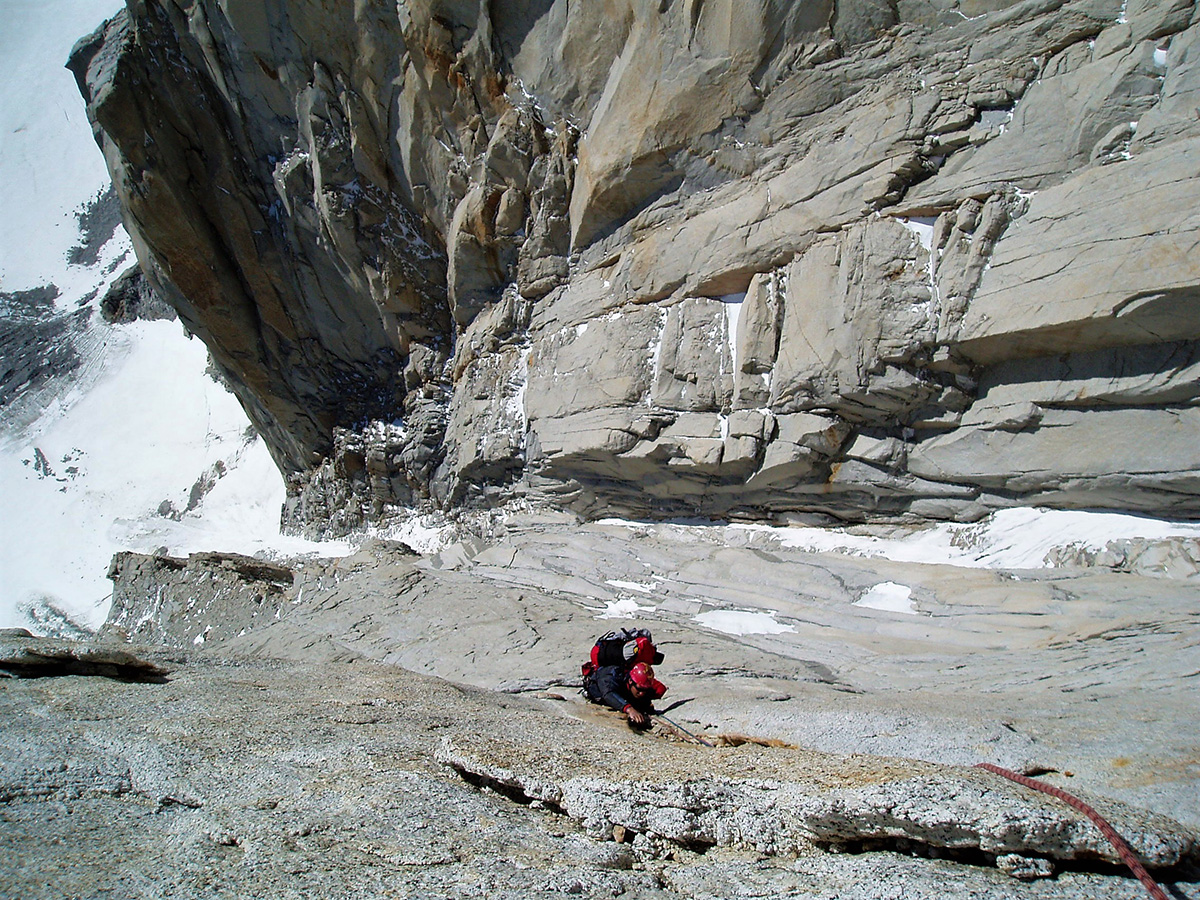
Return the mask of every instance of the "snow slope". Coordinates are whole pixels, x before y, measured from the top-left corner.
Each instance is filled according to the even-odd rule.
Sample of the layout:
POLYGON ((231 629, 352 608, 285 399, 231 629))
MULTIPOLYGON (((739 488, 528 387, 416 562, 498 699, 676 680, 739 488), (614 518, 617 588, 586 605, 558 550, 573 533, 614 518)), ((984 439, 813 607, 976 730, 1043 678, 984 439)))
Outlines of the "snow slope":
MULTIPOLYGON (((75 343, 82 363, 70 378, 41 391, 46 408, 30 426, 10 415, 0 422, 0 627, 24 626, 40 632, 98 628, 107 613, 110 589, 106 574, 111 556, 119 550, 166 551, 176 556, 203 549, 272 554, 346 553, 352 548, 342 543, 318 545, 279 535, 278 519, 285 492, 282 480, 234 397, 205 373, 209 357, 201 341, 189 339, 179 323, 160 321, 110 327, 95 313, 75 343)), ((109 180, 73 78, 63 66, 73 44, 120 8, 118 0, 3 0, 0 10, 0 136, 0 291, 11 293, 54 283, 61 290, 55 305, 64 314, 99 302, 108 283, 134 262, 129 239, 119 227, 89 265, 71 265, 72 250, 83 241, 76 215, 106 190, 109 180)))
POLYGON ((81 297, 94 286, 94 271, 64 265, 69 250, 80 241, 73 212, 108 186, 108 174, 95 142, 73 76, 64 67, 73 44, 122 7, 120 0, 4 0, 0 5, 0 84, 6 86, 0 100, 0 207, 6 214, 0 217, 0 290, 9 292, 37 287, 53 280, 67 296, 81 297))
POLYGON ((1051 551, 1075 547, 1099 552, 1111 541, 1136 538, 1158 540, 1175 537, 1200 538, 1200 524, 1172 522, 1127 514, 1080 510, 1055 510, 1020 507, 999 511, 975 524, 944 523, 889 537, 865 534, 859 529, 830 529, 807 527, 770 528, 752 525, 730 527, 752 530, 766 530, 778 538, 783 546, 820 552, 841 552, 864 557, 880 557, 902 562, 946 564, 968 567, 1015 569, 1035 569, 1047 566, 1046 557, 1051 551))

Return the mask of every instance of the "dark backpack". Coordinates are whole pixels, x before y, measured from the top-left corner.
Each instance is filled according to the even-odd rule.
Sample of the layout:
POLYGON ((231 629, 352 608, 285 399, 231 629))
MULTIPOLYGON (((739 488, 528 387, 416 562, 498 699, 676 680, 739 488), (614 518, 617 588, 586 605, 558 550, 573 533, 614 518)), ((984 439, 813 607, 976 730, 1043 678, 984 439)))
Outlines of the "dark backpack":
POLYGON ((625 654, 626 645, 642 637, 651 639, 651 634, 649 630, 642 628, 633 629, 624 628, 618 631, 609 632, 596 640, 591 652, 591 661, 597 668, 612 665, 624 665, 631 662, 631 658, 627 658, 625 654))
POLYGON ((585 685, 596 670, 608 666, 630 667, 635 663, 636 642, 643 638, 650 642, 651 648, 655 651, 651 661, 655 664, 662 662, 663 656, 653 644, 651 633, 647 628, 625 628, 618 631, 610 632, 598 638, 591 649, 589 661, 582 665, 581 670, 585 685))

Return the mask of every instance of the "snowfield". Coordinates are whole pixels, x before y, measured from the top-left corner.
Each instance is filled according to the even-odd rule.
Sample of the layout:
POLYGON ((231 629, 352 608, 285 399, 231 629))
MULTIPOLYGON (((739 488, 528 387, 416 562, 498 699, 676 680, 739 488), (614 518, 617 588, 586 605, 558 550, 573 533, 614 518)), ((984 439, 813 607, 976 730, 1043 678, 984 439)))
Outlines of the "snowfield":
POLYGON ((87 305, 94 309, 84 334, 75 341, 82 363, 69 379, 43 392, 44 412, 31 424, 0 420, 0 627, 20 626, 43 632, 63 627, 62 618, 90 630, 104 623, 111 587, 106 575, 111 556, 122 549, 175 554, 213 550, 269 555, 346 554, 351 546, 340 541, 320 545, 280 535, 279 514, 285 494, 283 480, 234 397, 207 374, 208 352, 199 340, 189 339, 179 323, 161 321, 109 326, 98 315, 98 304, 110 282, 135 262, 129 237, 119 226, 86 266, 69 262, 82 240, 77 217, 108 188, 108 176, 72 75, 63 67, 73 45, 121 7, 115 0, 6 0, 0 7, 0 81, 7 86, 0 108, 0 246, 0 292, 13 293, 52 284, 60 290, 55 308, 65 315, 87 305))

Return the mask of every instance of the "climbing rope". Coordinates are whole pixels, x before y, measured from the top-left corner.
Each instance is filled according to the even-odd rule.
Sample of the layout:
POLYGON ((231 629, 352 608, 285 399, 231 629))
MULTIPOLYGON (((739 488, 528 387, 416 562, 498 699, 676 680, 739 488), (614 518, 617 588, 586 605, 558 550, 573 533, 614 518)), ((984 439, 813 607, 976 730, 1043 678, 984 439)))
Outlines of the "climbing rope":
POLYGON ((1061 800, 1088 817, 1111 843, 1123 861, 1155 900, 1169 900, 1167 895, 1152 878, 1126 842, 1106 820, 1090 806, 1072 795, 1054 786, 989 763, 980 763, 975 766, 990 771, 1017 783, 1057 798, 1061 800))
POLYGON ((698 743, 711 748, 716 746, 707 740, 689 731, 665 716, 659 713, 653 713, 652 717, 665 723, 675 730, 681 733, 694 742, 698 743))

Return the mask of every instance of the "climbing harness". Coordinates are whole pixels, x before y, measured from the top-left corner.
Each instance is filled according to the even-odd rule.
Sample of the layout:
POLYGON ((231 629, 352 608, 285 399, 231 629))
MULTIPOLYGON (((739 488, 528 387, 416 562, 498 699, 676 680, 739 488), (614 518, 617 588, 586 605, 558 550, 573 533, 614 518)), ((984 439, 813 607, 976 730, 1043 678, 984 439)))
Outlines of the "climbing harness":
POLYGON ((1044 782, 1024 776, 990 763, 980 763, 975 766, 990 771, 1017 783, 1057 798, 1061 800, 1088 817, 1111 843, 1122 860, 1155 900, 1169 900, 1167 895, 1148 873, 1129 846, 1113 827, 1090 806, 1067 792, 1044 782))

